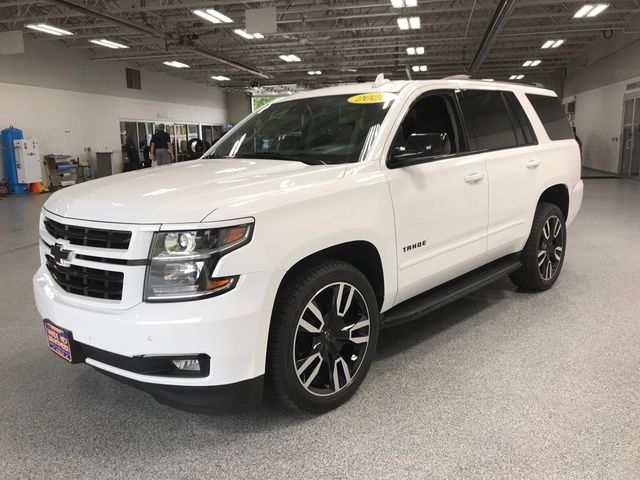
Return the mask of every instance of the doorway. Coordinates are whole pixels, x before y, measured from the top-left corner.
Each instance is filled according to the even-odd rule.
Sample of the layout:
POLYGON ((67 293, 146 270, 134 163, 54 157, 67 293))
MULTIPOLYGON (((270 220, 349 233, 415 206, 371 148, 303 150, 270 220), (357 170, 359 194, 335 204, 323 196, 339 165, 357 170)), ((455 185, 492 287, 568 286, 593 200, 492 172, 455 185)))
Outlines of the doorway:
POLYGON ((623 115, 621 142, 620 162, 620 175, 626 177, 640 180, 640 92, 624 96, 623 115))

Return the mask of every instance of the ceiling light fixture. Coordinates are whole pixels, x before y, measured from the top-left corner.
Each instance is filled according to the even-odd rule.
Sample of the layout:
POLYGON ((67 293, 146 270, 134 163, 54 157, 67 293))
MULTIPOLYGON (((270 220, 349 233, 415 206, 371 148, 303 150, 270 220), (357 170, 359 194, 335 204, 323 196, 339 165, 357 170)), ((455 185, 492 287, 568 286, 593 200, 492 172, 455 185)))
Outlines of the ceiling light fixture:
POLYGON ((185 64, 181 62, 175 61, 166 61, 162 64, 176 68, 190 68, 189 65, 185 64))
POLYGON ((417 6, 417 0, 391 0, 391 4, 393 8, 401 8, 406 7, 408 8, 417 6))
POLYGON ((528 60, 524 62, 522 66, 525 67, 534 67, 538 66, 541 62, 541 60, 528 60))
POLYGON ((215 24, 224 23, 233 23, 233 20, 227 16, 213 9, 207 9, 206 11, 200 10, 193 10, 192 13, 210 22, 215 24))
POLYGON ((116 49, 125 49, 129 48, 128 46, 114 42, 104 39, 94 39, 96 40, 91 40, 88 42, 98 45, 109 48, 116 49))
POLYGON ((415 72, 426 72, 427 70, 427 66, 425 65, 419 65, 421 66, 416 65, 414 66, 412 66, 412 71, 415 72))
POLYGON ((407 54, 410 55, 423 55, 425 52, 425 48, 423 47, 408 47, 407 50, 407 54))
POLYGON ((50 34, 59 36, 66 35, 73 35, 73 33, 63 29, 49 25, 45 24, 30 24, 26 26, 27 28, 50 34))
POLYGON ((301 60, 300 58, 293 54, 288 54, 290 55, 281 55, 278 57, 286 62, 300 62, 301 60))
POLYGON ((586 4, 578 10, 574 15, 573 18, 582 18, 586 17, 591 18, 597 16, 609 7, 609 4, 586 4))
POLYGON ((520 80, 524 78, 524 75, 522 74, 514 74, 509 77, 509 80, 520 80))
POLYGON ((416 29, 420 29, 420 17, 416 16, 411 17, 398 17, 397 20, 398 26, 400 30, 416 29))
POLYGON ((239 29, 235 29, 234 32, 235 33, 244 38, 249 40, 254 39, 263 39, 264 37, 265 36, 260 33, 256 33, 252 34, 247 33, 245 30, 239 29))
POLYGON ((217 75, 219 76, 211 76, 211 78, 217 81, 228 81, 231 79, 225 76, 217 75))
POLYGON ((557 48, 561 46, 565 42, 564 38, 559 40, 549 40, 544 43, 541 48, 544 49, 553 48, 557 48))
POLYGON ((316 71, 308 71, 307 73, 310 75, 321 75, 322 73, 322 72, 318 70, 316 71))
POLYGON ((522 66, 524 67, 528 67, 531 66, 532 62, 531 60, 528 60, 524 62, 522 66))

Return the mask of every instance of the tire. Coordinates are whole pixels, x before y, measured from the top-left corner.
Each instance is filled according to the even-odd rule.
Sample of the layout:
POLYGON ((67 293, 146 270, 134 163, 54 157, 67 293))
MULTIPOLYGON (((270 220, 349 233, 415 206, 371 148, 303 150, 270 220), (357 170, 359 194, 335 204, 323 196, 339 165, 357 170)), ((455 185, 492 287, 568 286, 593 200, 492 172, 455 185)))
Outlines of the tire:
POLYGON ((548 203, 540 203, 536 210, 530 235, 521 254, 522 266, 510 275, 512 282, 520 288, 530 291, 543 291, 551 288, 559 276, 564 260, 566 249, 566 228, 564 215, 558 206, 548 203))
POLYGON ((281 288, 274 307, 270 331, 267 361, 267 376, 274 393, 280 403, 292 410, 300 410, 313 413, 322 413, 332 410, 347 401, 355 392, 367 373, 375 353, 379 329, 380 313, 375 294, 368 280, 358 269, 343 261, 328 261, 315 265, 291 278, 281 288))
POLYGON ((204 153, 206 151, 205 144, 201 139, 197 138, 191 138, 187 143, 187 151, 191 159, 196 159, 201 157, 204 153))

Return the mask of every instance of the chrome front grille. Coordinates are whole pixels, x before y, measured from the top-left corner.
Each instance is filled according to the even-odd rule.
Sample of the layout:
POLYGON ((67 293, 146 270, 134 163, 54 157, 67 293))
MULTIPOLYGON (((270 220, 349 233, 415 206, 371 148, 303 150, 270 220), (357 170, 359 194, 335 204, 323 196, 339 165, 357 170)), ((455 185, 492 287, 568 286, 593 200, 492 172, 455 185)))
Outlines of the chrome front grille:
POLYGON ((111 300, 122 300, 124 274, 120 272, 90 268, 76 265, 62 265, 57 263, 51 255, 45 255, 46 261, 46 266, 51 275, 58 285, 66 291, 70 293, 90 297, 111 300))
POLYGON ((48 233, 57 240, 66 240, 71 244, 92 247, 118 249, 127 250, 129 246, 131 238, 131 231, 112 230, 84 227, 59 223, 49 218, 44 218, 44 226, 48 233))

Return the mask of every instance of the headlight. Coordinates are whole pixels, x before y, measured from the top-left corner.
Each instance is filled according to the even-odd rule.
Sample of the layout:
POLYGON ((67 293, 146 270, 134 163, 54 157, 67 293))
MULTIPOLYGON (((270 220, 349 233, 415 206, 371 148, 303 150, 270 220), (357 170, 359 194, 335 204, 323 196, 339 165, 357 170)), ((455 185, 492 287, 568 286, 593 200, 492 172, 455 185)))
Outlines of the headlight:
POLYGON ((237 281, 237 276, 213 278, 212 274, 219 260, 223 255, 250 242, 253 224, 245 224, 216 229, 159 232, 154 234, 150 255, 150 263, 147 269, 144 300, 148 302, 192 300, 219 294, 232 289, 237 281))

